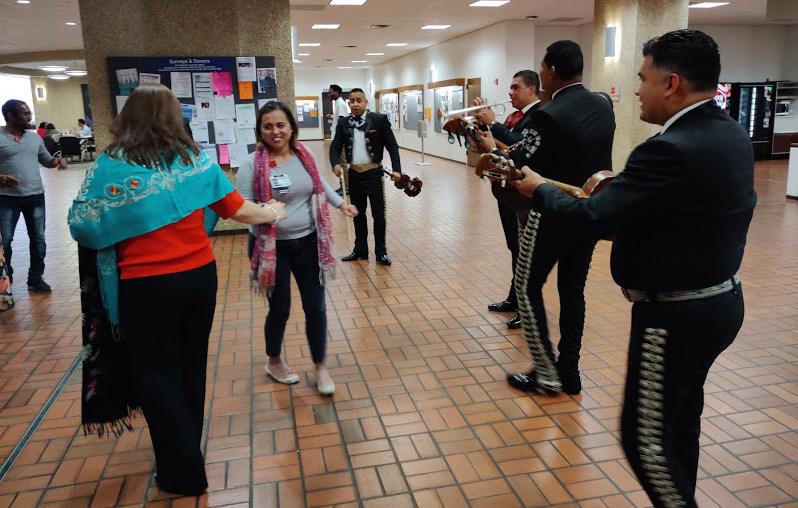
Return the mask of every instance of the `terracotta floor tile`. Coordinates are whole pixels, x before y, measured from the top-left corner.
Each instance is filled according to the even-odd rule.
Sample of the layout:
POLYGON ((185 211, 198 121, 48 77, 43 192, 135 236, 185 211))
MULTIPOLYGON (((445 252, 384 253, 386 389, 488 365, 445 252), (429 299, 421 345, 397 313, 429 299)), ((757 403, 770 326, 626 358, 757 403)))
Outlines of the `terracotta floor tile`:
MULTIPOLYGON (((80 427, 80 372, 72 376, 0 486, 0 507, 58 506, 183 508, 222 507, 451 508, 514 507, 644 508, 651 505, 624 459, 618 435, 631 307, 613 283, 609 269, 610 243, 598 243, 586 287, 587 313, 581 362, 584 390, 580 396, 530 397, 506 386, 505 373, 529 369, 530 362, 522 334, 503 326, 508 316, 487 312, 485 306, 507 292, 510 259, 496 213, 490 190, 457 164, 433 158, 434 168, 417 170, 425 180, 424 193, 412 200, 387 188, 389 251, 395 263, 389 269, 370 261, 339 265, 339 277, 327 284, 328 364, 338 390, 332 399, 317 394, 300 301, 294 301, 285 334, 285 358, 300 375, 300 382, 290 387, 273 382, 264 373, 263 323, 268 310, 264 302, 249 293, 245 235, 214 236, 219 282, 216 315, 209 343, 206 438, 203 442, 210 492, 198 498, 172 496, 157 489, 151 441, 143 419, 133 420, 135 430, 114 438, 83 437, 80 427)), ((784 200, 786 161, 757 162, 755 175, 759 199, 741 272, 746 291, 746 319, 738 338, 719 358, 707 378, 697 497, 701 507, 796 506, 798 497, 798 351, 795 347, 798 251, 792 232, 798 225, 798 205, 784 200)), ((43 173, 48 190, 48 278, 55 292, 43 295, 16 290, 17 308, 0 315, 0 458, 8 455, 72 364, 82 345, 76 251, 63 219, 87 166, 75 166, 64 173, 43 173)), ((544 286, 552 338, 558 340, 556 283, 544 286)), ((27 240, 24 228, 17 228, 15 269, 26 270, 27 240)), ((336 215, 331 222, 339 248, 349 247, 344 222, 336 215)), ((420 154, 402 150, 403 162, 412 166, 420 154)), ((327 147, 316 141, 307 143, 319 154, 327 147)))

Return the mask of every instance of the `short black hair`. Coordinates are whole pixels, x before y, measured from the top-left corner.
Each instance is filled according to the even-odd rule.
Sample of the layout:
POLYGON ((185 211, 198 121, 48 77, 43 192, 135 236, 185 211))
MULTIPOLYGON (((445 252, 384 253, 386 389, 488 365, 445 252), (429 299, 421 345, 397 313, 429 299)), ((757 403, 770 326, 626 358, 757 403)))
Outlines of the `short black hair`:
POLYGON ((46 129, 55 129, 55 128, 54 124, 50 123, 48 123, 46 127, 46 129))
POLYGON ((12 99, 7 101, 7 102, 3 104, 2 109, 3 118, 7 121, 12 113, 17 114, 19 106, 27 104, 23 100, 12 99))
POLYGON ((532 70, 528 70, 519 71, 513 75, 513 78, 521 78, 523 82, 527 87, 534 86, 537 92, 541 91, 540 90, 540 78, 538 73, 532 70))
POLYGON ((81 119, 83 118, 79 119, 78 118, 78 123, 81 124, 86 124, 86 123, 85 119, 81 119))
POLYGON ((342 89, 339 85, 335 84, 333 84, 329 86, 329 89, 336 92, 340 95, 342 93, 342 89))
POLYGON ((363 89, 359 88, 354 88, 349 91, 350 96, 352 93, 358 92, 364 95, 364 98, 366 95, 363 89))
POLYGON ((38 127, 41 128, 45 128, 46 130, 47 123, 45 122, 41 122, 38 127))
POLYGON ((576 78, 581 77, 583 72, 583 55, 580 46, 576 43, 569 40, 562 40, 553 43, 547 47, 546 54, 543 59, 548 67, 554 67, 557 76, 561 79, 566 81, 576 78))
POLYGON ((651 55, 653 67, 677 74, 686 81, 691 89, 698 92, 715 90, 718 84, 721 68, 720 56, 717 44, 711 37, 701 31, 690 29, 681 29, 653 38, 644 44, 642 50, 644 58, 651 55))

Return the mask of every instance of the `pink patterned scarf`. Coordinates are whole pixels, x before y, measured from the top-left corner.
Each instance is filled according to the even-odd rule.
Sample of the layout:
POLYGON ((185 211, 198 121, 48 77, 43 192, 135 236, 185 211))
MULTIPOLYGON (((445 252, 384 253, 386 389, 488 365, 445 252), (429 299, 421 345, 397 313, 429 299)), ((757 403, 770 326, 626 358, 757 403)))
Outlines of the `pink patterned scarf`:
MULTIPOLYGON (((320 284, 324 284, 325 274, 335 279, 335 259, 332 252, 333 246, 332 231, 327 201, 318 171, 313 157, 302 144, 297 143, 297 155, 313 181, 313 194, 310 199, 317 233, 320 284)), ((263 224, 259 226, 251 261, 251 288, 259 295, 265 294, 270 297, 275 284, 276 248, 276 226, 271 224, 263 224)), ((272 167, 267 147, 259 146, 256 151, 254 165, 254 194, 256 203, 265 203, 272 199, 272 190, 269 180, 272 167)))

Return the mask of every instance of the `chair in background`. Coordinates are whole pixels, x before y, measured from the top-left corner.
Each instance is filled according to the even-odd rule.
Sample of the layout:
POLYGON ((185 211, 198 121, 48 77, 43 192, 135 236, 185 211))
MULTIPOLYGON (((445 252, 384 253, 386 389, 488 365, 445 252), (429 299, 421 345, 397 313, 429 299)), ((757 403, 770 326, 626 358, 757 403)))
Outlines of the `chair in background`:
POLYGON ((62 136, 59 141, 61 152, 61 156, 67 158, 71 162, 73 157, 77 157, 82 158, 82 148, 80 144, 80 140, 74 136, 62 136))

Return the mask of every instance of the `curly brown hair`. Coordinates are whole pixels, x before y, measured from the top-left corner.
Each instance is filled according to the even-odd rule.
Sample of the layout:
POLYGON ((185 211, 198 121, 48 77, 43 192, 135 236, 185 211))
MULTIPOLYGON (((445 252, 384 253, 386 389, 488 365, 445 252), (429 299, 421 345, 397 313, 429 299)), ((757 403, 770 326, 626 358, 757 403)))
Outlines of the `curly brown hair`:
POLYGON ((164 85, 141 85, 132 91, 121 112, 113 121, 110 131, 115 140, 107 147, 107 152, 111 157, 123 159, 129 162, 152 169, 167 169, 177 157, 191 161, 191 155, 198 156, 200 150, 197 144, 189 137, 184 128, 180 104, 174 94, 164 85))

